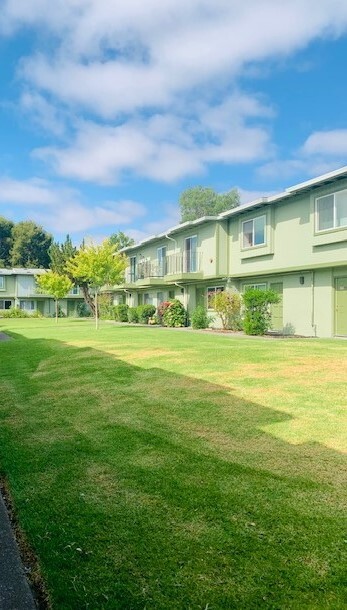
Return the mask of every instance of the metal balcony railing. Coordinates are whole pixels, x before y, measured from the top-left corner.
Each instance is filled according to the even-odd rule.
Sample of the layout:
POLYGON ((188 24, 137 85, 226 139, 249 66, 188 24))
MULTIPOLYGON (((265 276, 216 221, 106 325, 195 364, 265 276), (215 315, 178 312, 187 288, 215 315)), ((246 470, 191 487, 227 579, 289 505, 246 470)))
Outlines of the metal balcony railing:
POLYGON ((166 257, 167 267, 167 275, 174 275, 188 273, 193 273, 201 271, 201 264, 202 258, 201 253, 193 252, 186 252, 182 253, 178 253, 170 255, 166 257))

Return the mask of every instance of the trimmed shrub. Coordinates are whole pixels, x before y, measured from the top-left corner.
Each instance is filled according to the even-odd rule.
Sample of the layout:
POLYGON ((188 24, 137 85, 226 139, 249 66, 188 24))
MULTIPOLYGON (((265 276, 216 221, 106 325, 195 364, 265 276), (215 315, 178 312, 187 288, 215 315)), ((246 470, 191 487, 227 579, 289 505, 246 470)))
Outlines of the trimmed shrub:
POLYGON ((129 307, 127 314, 129 323, 138 323, 139 319, 138 312, 136 307, 129 307))
POLYGON ((126 304, 119 304, 113 307, 114 317, 115 320, 121 322, 128 322, 128 312, 129 306, 126 304))
POLYGON ((80 317, 90 317, 91 315, 91 311, 88 305, 83 301, 84 302, 79 302, 76 307, 77 316, 80 317))
POLYGON ((187 314, 185 309, 182 303, 178 299, 174 299, 166 309, 163 318, 165 325, 169 327, 182 327, 186 325, 187 319, 187 314))
POLYGON ((29 318, 30 314, 25 310, 23 310, 17 307, 11 307, 10 309, 2 311, 1 313, 1 317, 6 318, 29 318))
POLYGON ((164 301, 160 303, 157 308, 157 313, 159 320, 159 324, 165 325, 164 322, 164 316, 165 312, 170 305, 171 303, 171 301, 164 301))
POLYGON ((226 330, 238 330, 240 326, 241 298, 238 292, 225 291, 217 291, 216 294, 212 295, 209 303, 221 320, 223 329, 226 330))
POLYGON ((204 329, 208 327, 209 325, 210 319, 206 310, 204 306, 199 306, 193 311, 191 319, 193 329, 204 329))
POLYGON ((156 310, 155 306, 148 304, 143 304, 145 305, 140 305, 137 307, 138 319, 139 323, 146 324, 148 324, 148 320, 154 315, 156 310))
POLYGON ((247 289, 243 296, 243 301, 245 306, 244 327, 245 333, 249 335, 263 335, 271 328, 271 314, 268 305, 278 303, 280 299, 279 294, 272 290, 247 289))

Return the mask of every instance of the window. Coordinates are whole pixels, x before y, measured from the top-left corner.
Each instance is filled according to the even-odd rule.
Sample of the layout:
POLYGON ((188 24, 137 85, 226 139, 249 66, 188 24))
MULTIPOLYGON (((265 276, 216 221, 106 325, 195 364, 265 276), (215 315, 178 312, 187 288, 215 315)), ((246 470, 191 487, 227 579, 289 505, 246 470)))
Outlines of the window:
POLYGON ((0 276, 0 290, 4 290, 5 288, 5 277, 1 275, 0 276))
POLYGON ((347 189, 339 192, 324 196, 316 199, 316 227, 317 231, 321 231, 343 227, 347 227, 347 189))
POLYGON ((21 300, 20 303, 20 309, 23 310, 28 311, 32 311, 36 309, 35 302, 36 301, 30 300, 21 300))
POLYGON ((214 297, 219 293, 224 291, 224 287, 222 286, 216 286, 214 287, 208 287, 207 290, 207 299, 208 309, 213 309, 214 297))
POLYGON ((247 248, 263 245, 265 244, 265 222, 266 218, 265 215, 249 220, 242 222, 242 234, 243 238, 242 247, 247 248))
POLYGON ((168 293, 168 298, 171 299, 175 299, 175 291, 173 290, 169 290, 168 293))
POLYGON ((197 272, 197 236, 193 236, 185 239, 185 272, 197 272))
POLYGON ((130 281, 132 282, 136 281, 136 256, 132 256, 134 257, 130 257, 130 281))
POLYGON ((245 291, 249 289, 266 290, 267 288, 267 284, 265 283, 259 283, 255 284, 248 284, 243 286, 243 290, 245 291))
POLYGON ((144 304, 152 304, 152 299, 149 293, 145 293, 144 296, 144 304))
POLYGON ((69 294, 74 295, 79 295, 79 287, 77 286, 75 286, 70 290, 69 294))
POLYGON ((157 295, 157 305, 158 305, 164 301, 164 296, 163 292, 158 292, 157 295))
POLYGON ((5 300, 1 299, 0 302, 0 310, 7 310, 11 308, 12 306, 12 301, 10 300, 5 300))
POLYGON ((166 254, 166 248, 165 246, 163 247, 157 248, 157 254, 158 270, 158 274, 160 277, 165 275, 167 273, 166 254))

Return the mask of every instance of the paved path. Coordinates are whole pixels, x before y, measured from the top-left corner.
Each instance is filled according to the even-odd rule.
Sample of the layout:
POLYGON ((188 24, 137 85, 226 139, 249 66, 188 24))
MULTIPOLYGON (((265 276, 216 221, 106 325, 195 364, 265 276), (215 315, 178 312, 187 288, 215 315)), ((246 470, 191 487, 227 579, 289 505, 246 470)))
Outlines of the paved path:
POLYGON ((16 544, 6 508, 0 492, 0 610, 35 610, 37 607, 35 603, 29 586, 25 576, 18 549, 16 544))

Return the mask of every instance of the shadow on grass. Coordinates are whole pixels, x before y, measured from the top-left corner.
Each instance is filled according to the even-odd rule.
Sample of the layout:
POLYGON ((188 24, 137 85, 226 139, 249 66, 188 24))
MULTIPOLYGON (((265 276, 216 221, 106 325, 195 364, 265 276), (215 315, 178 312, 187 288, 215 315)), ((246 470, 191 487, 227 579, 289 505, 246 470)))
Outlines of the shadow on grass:
POLYGON ((286 415, 244 400, 221 386, 156 369, 145 369, 125 362, 95 349, 73 347, 58 341, 29 339, 11 333, 17 340, 0 345, 0 377, 3 390, 0 396, 0 462, 12 489, 20 521, 39 559, 55 608, 155 609, 304 608, 344 608, 343 564, 342 492, 329 483, 342 466, 342 455, 317 444, 293 446, 264 433, 261 426, 291 419, 286 415))

